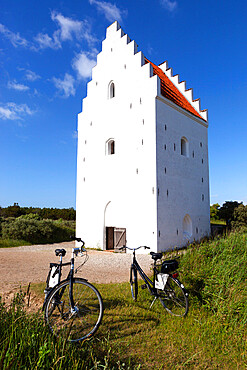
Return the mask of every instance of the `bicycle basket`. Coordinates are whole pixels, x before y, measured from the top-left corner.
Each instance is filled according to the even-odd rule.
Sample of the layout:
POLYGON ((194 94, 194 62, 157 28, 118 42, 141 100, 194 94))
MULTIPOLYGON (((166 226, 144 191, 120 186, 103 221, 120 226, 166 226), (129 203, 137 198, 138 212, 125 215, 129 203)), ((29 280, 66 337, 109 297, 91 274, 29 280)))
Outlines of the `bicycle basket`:
POLYGON ((161 269, 161 273, 169 273, 176 270, 178 267, 178 261, 173 259, 174 260, 166 260, 162 262, 161 269))

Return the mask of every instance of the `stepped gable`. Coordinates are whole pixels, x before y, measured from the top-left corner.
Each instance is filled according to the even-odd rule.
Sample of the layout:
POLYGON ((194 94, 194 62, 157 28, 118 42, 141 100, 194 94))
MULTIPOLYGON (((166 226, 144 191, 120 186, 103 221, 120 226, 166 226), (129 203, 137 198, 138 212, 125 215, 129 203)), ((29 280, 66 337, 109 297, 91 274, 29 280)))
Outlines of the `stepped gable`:
POLYGON ((170 80, 162 70, 162 69, 157 66, 146 58, 145 59, 145 64, 149 63, 152 65, 153 69, 153 75, 157 75, 160 79, 160 83, 161 93, 163 96, 182 108, 194 115, 204 120, 204 121, 208 121, 200 115, 190 103, 170 80))

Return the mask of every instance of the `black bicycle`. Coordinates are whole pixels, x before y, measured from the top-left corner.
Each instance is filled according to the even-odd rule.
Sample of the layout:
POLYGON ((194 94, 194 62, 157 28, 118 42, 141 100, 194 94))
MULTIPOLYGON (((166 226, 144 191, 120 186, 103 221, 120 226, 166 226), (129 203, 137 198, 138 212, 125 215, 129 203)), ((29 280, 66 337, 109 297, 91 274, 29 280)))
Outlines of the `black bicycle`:
POLYGON ((57 336, 62 336, 67 340, 71 342, 77 342, 91 337, 98 329, 103 317, 103 302, 100 294, 96 288, 85 279, 74 277, 80 267, 85 264, 88 259, 87 251, 84 247, 84 243, 79 237, 74 239, 82 243, 81 247, 72 249, 71 261, 63 264, 62 259, 66 254, 66 249, 55 249, 55 255, 60 257, 60 263, 50 263, 50 270, 47 279, 47 286, 45 290, 45 299, 43 307, 45 321, 53 333, 57 336), (61 281, 62 271, 62 267, 70 264, 70 270, 66 279, 61 281), (74 271, 74 259, 80 254, 84 259, 78 268, 74 271))
POLYGON ((151 304, 150 308, 158 298, 164 308, 173 315, 183 317, 188 313, 188 294, 182 283, 177 279, 178 275, 176 271, 178 267, 178 261, 173 259, 164 261, 161 264, 157 265, 157 260, 162 259, 162 253, 150 252, 151 256, 154 261, 153 272, 153 281, 146 275, 137 261, 135 254, 136 250, 141 248, 150 249, 148 246, 142 246, 135 248, 131 248, 124 246, 118 249, 121 250, 128 249, 133 251, 133 259, 130 270, 130 279, 131 291, 134 302, 137 300, 138 292, 138 286, 137 271, 145 284, 140 287, 143 289, 148 288, 150 294, 154 296, 154 298, 151 304))

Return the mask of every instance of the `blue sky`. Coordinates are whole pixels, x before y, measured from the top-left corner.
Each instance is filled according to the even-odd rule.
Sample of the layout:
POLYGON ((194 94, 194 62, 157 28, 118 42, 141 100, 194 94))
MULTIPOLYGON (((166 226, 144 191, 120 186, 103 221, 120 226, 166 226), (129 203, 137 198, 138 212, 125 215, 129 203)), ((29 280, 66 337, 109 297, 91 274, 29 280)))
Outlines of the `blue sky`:
POLYGON ((211 204, 232 200, 247 202, 247 121, 244 102, 247 95, 247 75, 246 71, 247 53, 246 1, 220 0, 151 0, 102 1, 98 0, 55 0, 32 1, 0 0, 0 206, 5 207, 17 202, 22 206, 53 207, 75 207, 76 187, 77 115, 81 110, 81 102, 86 94, 86 84, 90 79, 92 67, 95 63, 97 53, 101 51, 101 43, 105 36, 106 28, 117 19, 124 31, 135 40, 146 57, 158 65, 166 59, 174 74, 180 74, 180 81, 185 80, 187 88, 193 88, 195 98, 201 98, 201 109, 209 109, 209 151, 211 204))

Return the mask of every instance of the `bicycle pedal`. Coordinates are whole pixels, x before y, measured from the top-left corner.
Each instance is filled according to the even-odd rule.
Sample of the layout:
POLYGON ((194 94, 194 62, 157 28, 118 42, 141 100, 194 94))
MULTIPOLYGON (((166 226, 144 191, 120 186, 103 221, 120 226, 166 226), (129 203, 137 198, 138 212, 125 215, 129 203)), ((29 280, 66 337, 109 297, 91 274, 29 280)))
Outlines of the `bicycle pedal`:
POLYGON ((141 286, 141 290, 142 288, 143 290, 147 288, 146 284, 145 284, 141 286))

